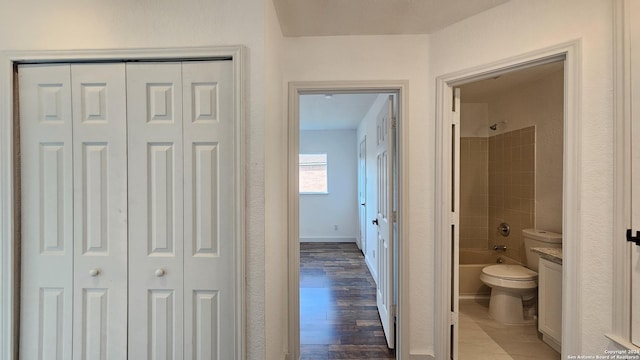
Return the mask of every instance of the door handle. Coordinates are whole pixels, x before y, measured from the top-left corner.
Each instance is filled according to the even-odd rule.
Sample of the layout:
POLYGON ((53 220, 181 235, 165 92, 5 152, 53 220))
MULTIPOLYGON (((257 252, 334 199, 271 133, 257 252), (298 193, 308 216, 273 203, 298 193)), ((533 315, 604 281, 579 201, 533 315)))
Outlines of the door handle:
POLYGON ((636 231, 636 237, 632 236, 632 231, 631 229, 627 229, 626 233, 626 237, 627 241, 633 242, 637 245, 640 246, 640 231, 636 231))
POLYGON ((165 270, 161 268, 155 270, 155 276, 160 277, 164 276, 165 274, 165 270))
POLYGON ((378 219, 377 218, 373 220, 372 219, 372 224, 376 225, 376 227, 379 223, 378 224, 378 219))
POLYGON ((100 273, 100 269, 96 268, 94 268, 90 270, 89 273, 90 276, 95 277, 99 275, 100 273))

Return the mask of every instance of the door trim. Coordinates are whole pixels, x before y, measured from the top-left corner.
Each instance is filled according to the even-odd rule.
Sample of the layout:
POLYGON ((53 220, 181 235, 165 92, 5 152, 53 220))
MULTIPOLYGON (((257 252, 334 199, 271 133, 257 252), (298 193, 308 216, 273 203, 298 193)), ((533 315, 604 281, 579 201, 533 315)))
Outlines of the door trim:
POLYGON ((450 213, 451 195, 451 137, 447 119, 451 108, 452 90, 455 86, 492 77, 516 70, 563 58, 565 62, 564 75, 564 102, 563 189, 563 246, 564 250, 563 281, 563 302, 562 307, 563 319, 562 346, 563 359, 569 354, 579 353, 581 348, 581 337, 571 329, 581 328, 582 302, 581 298, 582 280, 580 275, 582 271, 581 248, 580 242, 581 228, 580 210, 582 141, 581 134, 581 40, 577 40, 452 73, 438 76, 436 80, 436 149, 435 258, 435 331, 434 348, 437 359, 449 359, 450 353, 449 326, 451 322, 450 307, 452 292, 451 281, 450 213))
POLYGON ((358 142, 358 192, 359 228, 360 235, 359 239, 359 243, 360 249, 364 255, 366 253, 366 206, 367 201, 366 190, 366 146, 367 137, 365 133, 358 142), (363 172, 360 166, 361 162, 360 164, 363 144, 365 149, 364 153, 365 155, 364 168, 363 172), (360 194, 361 191, 363 191, 363 199, 361 199, 360 194), (362 211, 364 211, 364 216, 362 215, 362 211), (360 209, 364 206, 364 210, 360 209), (363 230, 363 224, 365 225, 363 230), (360 202, 364 200, 364 202, 360 202), (364 203, 365 205, 361 205, 364 203))
POLYGON ((245 87, 245 49, 241 46, 225 46, 223 47, 201 47, 142 49, 73 50, 35 51, 9 51, 0 53, 0 110, 0 155, 0 208, 0 360, 12 360, 18 358, 19 312, 19 291, 16 291, 20 281, 19 209, 17 193, 19 191, 15 168, 18 162, 18 130, 14 123, 17 115, 17 84, 15 76, 16 66, 21 63, 93 62, 137 60, 175 61, 211 59, 229 59, 233 61, 234 95, 234 111, 236 156, 234 160, 235 166, 234 172, 238 180, 235 190, 234 199, 236 210, 234 225, 236 244, 235 248, 236 274, 235 284, 237 298, 240 304, 237 308, 236 317, 236 352, 242 360, 246 355, 245 245, 245 152, 244 140, 245 106, 244 101, 245 87))
MULTIPOLYGON (((409 183, 407 154, 409 149, 408 88, 408 81, 372 81, 290 82, 288 89, 288 132, 287 136, 288 146, 288 183, 287 187, 288 231, 288 331, 289 359, 300 359, 300 315, 299 278, 300 256, 299 229, 298 157, 299 149, 299 96, 306 94, 347 93, 363 93, 394 92, 398 94, 398 152, 399 186, 398 227, 398 237, 407 241, 409 232, 408 223, 402 215, 408 213, 408 193, 409 183)), ((404 353, 408 354, 409 317, 408 296, 409 292, 408 273, 409 248, 400 240, 398 244, 399 260, 398 279, 397 336, 399 340, 396 346, 396 358, 401 360, 404 353)))

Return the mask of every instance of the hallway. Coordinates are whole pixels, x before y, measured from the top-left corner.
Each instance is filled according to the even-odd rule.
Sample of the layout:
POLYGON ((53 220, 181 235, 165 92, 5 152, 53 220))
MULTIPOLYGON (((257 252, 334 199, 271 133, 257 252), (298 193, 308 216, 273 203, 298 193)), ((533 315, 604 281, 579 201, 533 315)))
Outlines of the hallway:
POLYGON ((393 350, 388 350, 376 306, 375 283, 368 270, 361 252, 354 243, 300 243, 300 324, 301 358, 305 360, 328 359, 395 359, 393 350))

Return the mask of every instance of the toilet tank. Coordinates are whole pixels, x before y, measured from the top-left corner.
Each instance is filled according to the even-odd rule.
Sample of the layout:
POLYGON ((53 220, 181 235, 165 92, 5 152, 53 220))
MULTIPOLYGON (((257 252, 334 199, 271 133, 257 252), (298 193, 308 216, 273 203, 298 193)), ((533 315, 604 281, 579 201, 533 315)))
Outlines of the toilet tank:
POLYGON ((530 249, 535 247, 558 248, 562 248, 562 234, 547 231, 539 229, 524 229, 522 232, 524 241, 524 245, 527 258, 527 267, 537 272, 538 268, 539 254, 530 251, 530 249))

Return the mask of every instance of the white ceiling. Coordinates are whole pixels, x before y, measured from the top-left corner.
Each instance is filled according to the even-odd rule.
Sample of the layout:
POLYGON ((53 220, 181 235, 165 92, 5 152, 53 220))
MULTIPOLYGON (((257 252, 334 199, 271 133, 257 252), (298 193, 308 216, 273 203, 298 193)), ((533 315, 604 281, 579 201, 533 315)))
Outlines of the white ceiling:
POLYGON ((460 86, 461 90, 461 102, 468 103, 487 103, 493 98, 506 92, 519 85, 535 81, 551 75, 562 70, 564 65, 564 61, 560 61, 551 63, 535 66, 521 70, 518 70, 504 74, 498 77, 479 81, 460 86))
POLYGON ((332 130, 355 129, 371 107, 379 94, 333 94, 328 98, 322 94, 320 95, 300 95, 300 130, 332 130))
POLYGON ((278 16, 283 35, 291 37, 304 36, 368 35, 413 34, 428 34, 469 17, 506 2, 510 0, 273 0, 278 16))

